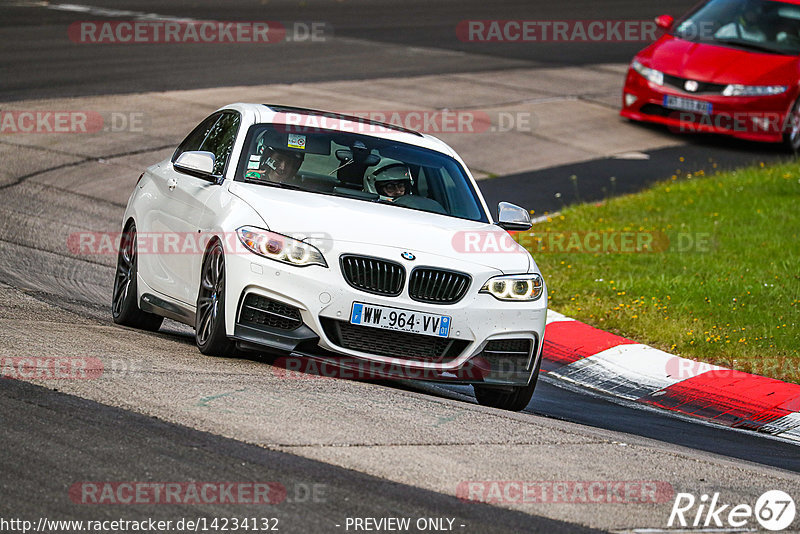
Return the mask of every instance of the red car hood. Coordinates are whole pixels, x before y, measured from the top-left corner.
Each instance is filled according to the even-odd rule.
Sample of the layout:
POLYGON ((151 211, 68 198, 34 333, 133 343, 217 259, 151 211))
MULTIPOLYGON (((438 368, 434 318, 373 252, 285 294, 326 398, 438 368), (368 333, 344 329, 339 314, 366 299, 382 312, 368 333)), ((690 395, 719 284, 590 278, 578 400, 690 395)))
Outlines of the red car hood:
POLYGON ((708 82, 724 84, 765 85, 771 84, 796 85, 798 78, 798 57, 749 51, 723 46, 688 41, 668 36, 664 37, 640 53, 638 58, 646 65, 671 75, 708 82))

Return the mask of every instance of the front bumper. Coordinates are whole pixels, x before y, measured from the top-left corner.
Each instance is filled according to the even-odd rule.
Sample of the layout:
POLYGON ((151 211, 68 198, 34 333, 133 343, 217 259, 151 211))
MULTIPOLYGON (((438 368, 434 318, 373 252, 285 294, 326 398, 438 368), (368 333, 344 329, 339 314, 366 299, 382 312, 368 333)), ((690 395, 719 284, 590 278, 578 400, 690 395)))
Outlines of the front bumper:
POLYGON ((669 86, 660 86, 650 82, 633 70, 629 69, 623 91, 620 115, 629 119, 666 125, 674 133, 710 133, 728 135, 742 139, 763 142, 782 142, 784 133, 788 130, 787 118, 795 97, 791 90, 779 95, 755 97, 728 97, 717 94, 705 93, 691 93, 669 86), (711 114, 671 109, 664 106, 664 98, 668 95, 706 102, 712 105, 711 114), (628 102, 628 98, 635 98, 634 102, 628 102))
MULTIPOLYGON (((298 355, 331 358, 346 367, 357 367, 374 375, 392 374, 399 369, 401 377, 504 385, 527 385, 540 355, 545 326, 547 297, 546 292, 535 302, 503 302, 477 291, 487 279, 505 273, 470 263, 449 262, 446 268, 468 272, 473 278, 466 296, 459 302, 447 305, 422 303, 411 299, 406 286, 398 297, 388 297, 364 292, 349 286, 341 273, 336 254, 325 253, 331 267, 294 267, 249 254, 226 255, 226 328, 228 335, 249 348, 264 347, 298 355), (451 317, 450 335, 445 339, 419 334, 401 333, 364 326, 349 325, 350 314, 354 301, 451 317), (280 316, 298 319, 296 323, 254 324, 243 312, 246 295, 254 295, 274 303, 273 310, 280 316), (427 347, 436 348, 436 354, 427 357, 427 347)), ((388 247, 380 255, 371 247, 367 250, 348 251, 382 257, 400 258, 395 249, 388 247)), ((418 264, 431 266, 442 261, 434 256, 427 258, 418 254, 418 264)), ((410 272, 413 263, 405 267, 410 272)))

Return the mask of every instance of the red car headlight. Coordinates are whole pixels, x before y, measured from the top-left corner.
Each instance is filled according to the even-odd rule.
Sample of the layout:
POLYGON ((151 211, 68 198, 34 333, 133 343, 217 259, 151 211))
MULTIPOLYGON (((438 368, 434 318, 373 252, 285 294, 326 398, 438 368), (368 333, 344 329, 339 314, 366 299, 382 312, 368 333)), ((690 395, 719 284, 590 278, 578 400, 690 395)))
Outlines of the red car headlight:
POLYGON ((643 66, 638 60, 634 59, 631 64, 631 68, 642 76, 649 81, 658 85, 664 85, 664 76, 663 72, 647 67, 643 66))
POLYGON ((788 90, 788 86, 778 85, 753 86, 734 84, 729 84, 722 92, 723 96, 769 96, 782 94, 788 90))

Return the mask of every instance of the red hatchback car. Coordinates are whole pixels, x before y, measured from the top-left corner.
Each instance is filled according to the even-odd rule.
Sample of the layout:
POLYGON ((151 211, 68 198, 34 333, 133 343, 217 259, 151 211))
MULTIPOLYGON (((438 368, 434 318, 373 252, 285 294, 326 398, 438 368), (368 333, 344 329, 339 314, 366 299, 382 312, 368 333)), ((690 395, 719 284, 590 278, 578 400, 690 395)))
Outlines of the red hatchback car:
POLYGON ((755 141, 784 142, 796 153, 800 150, 800 0, 709 0, 678 21, 665 14, 655 20, 666 34, 635 56, 628 72, 623 92, 621 116, 634 120, 665 124, 673 131, 719 133, 755 141))

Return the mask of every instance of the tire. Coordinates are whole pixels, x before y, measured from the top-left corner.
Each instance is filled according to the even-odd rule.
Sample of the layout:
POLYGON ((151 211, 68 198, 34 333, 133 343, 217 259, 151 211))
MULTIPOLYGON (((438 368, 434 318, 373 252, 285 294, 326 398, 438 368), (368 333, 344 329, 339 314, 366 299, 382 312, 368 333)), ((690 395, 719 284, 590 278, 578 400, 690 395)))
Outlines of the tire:
POLYGON ((138 305, 137 273, 138 262, 136 228, 132 222, 126 229, 121 238, 112 296, 112 319, 117 324, 152 331, 158 331, 163 321, 163 317, 141 310, 138 305))
POLYGON ((787 116, 786 121, 786 125, 788 130, 783 136, 785 145, 788 151, 796 155, 800 154, 800 97, 792 107, 787 116))
POLYGON ((487 386, 475 384, 473 388, 476 399, 480 405, 510 411, 520 411, 527 407, 532 397, 537 383, 541 359, 540 357, 534 370, 529 384, 525 386, 487 386))
POLYGON ((205 255, 201 271, 200 287, 198 293, 195 326, 195 341, 200 352, 206 355, 225 357, 235 356, 236 348, 234 342, 228 338, 225 329, 225 262, 223 248, 219 241, 215 241, 205 255))

